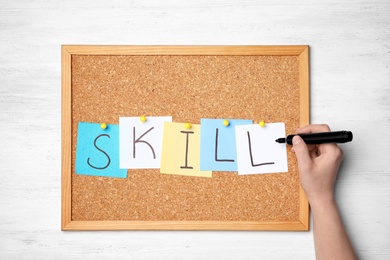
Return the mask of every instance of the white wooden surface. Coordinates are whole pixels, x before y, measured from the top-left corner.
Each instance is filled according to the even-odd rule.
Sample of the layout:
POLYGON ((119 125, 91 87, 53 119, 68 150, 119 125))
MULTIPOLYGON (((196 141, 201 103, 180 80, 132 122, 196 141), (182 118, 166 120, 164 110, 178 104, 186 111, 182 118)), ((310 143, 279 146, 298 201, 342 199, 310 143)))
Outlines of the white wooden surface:
POLYGON ((60 232, 60 156, 61 152, 60 141, 61 94, 60 44, 184 45, 283 45, 306 44, 311 45, 311 107, 312 123, 329 123, 334 130, 352 130, 356 136, 353 142, 343 146, 345 156, 338 180, 336 194, 346 226, 361 259, 390 259, 390 168, 389 164, 390 96, 390 2, 386 0, 360 1, 347 0, 329 1, 311 0, 289 1, 224 0, 170 1, 121 0, 55 1, 0 0, 0 259, 314 259, 313 232, 60 232))

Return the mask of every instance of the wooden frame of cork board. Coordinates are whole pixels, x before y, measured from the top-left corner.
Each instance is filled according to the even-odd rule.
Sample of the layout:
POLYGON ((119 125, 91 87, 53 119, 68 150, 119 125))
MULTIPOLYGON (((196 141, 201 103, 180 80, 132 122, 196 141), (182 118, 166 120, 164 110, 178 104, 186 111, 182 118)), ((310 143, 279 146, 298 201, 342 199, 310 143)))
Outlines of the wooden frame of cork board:
POLYGON ((248 175, 238 176, 236 172, 213 172, 212 178, 160 174, 158 169, 140 170, 128 170, 127 179, 79 175, 74 172, 78 122, 89 122, 118 124, 119 117, 147 115, 152 116, 172 116, 174 122, 189 122, 198 124, 201 118, 228 118, 251 119, 257 124, 261 119, 266 122, 286 122, 286 133, 294 133, 297 127, 309 124, 309 46, 62 46, 62 230, 309 230, 309 204, 299 182, 296 159, 288 146, 288 173, 248 175))

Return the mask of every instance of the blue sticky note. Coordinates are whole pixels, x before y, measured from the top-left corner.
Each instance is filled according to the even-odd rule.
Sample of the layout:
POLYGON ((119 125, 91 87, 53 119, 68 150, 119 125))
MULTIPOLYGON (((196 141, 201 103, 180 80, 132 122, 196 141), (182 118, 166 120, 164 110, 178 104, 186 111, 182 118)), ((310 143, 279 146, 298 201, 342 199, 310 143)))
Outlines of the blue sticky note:
POLYGON ((109 124, 106 129, 101 129, 100 124, 94 123, 78 122, 78 136, 77 138, 75 172, 77 174, 112 177, 125 178, 127 177, 127 169, 119 169, 119 129, 118 125, 109 124))
POLYGON ((252 124, 252 120, 234 119, 228 119, 229 123, 228 127, 223 125, 224 119, 209 119, 201 118, 200 163, 200 170, 223 171, 237 171, 238 167, 237 162, 236 146, 235 125, 245 125, 252 124))

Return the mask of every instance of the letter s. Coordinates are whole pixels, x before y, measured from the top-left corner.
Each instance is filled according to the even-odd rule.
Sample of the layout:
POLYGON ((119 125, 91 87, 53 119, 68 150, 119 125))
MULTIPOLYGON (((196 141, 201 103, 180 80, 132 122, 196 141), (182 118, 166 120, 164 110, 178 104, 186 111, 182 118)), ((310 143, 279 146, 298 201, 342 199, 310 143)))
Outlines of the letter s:
POLYGON ((107 134, 102 134, 98 136, 97 136, 94 141, 94 145, 96 149, 103 153, 107 156, 108 160, 107 164, 105 166, 101 167, 94 166, 90 164, 90 157, 88 157, 87 162, 87 164, 91 167, 95 169, 102 170, 106 169, 110 164, 111 162, 111 160, 108 154, 103 150, 98 147, 96 143, 99 138, 103 136, 107 136, 109 138, 111 137, 107 134))

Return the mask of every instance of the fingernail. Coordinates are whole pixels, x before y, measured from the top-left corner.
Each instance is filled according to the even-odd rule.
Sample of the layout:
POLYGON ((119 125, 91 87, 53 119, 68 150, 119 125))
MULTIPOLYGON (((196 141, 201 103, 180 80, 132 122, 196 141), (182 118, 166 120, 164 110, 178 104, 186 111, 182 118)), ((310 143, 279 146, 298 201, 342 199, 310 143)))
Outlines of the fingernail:
POLYGON ((292 140, 293 145, 297 145, 301 143, 302 142, 302 138, 301 137, 297 135, 298 136, 294 136, 292 140))

